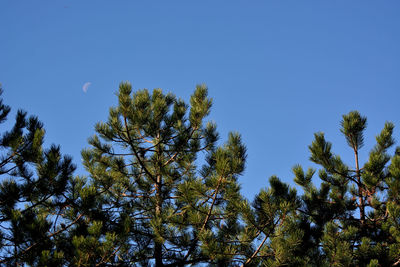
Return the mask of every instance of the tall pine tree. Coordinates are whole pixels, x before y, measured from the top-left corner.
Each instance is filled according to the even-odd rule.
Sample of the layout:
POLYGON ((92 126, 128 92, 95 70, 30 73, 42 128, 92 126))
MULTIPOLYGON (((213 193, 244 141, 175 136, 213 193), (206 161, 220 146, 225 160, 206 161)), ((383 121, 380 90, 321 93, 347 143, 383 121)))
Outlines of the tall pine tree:
POLYGON ((302 206, 299 210, 302 216, 300 225, 304 233, 304 238, 302 246, 304 252, 312 261, 314 265, 323 266, 383 266, 398 265, 400 261, 399 236, 399 223, 400 215, 399 210, 400 161, 399 148, 397 148, 394 156, 390 156, 387 150, 394 145, 393 132, 394 124, 387 122, 380 134, 376 136, 376 144, 369 153, 369 158, 363 165, 360 161, 359 152, 364 144, 364 133, 368 120, 355 110, 343 116, 340 129, 353 153, 354 162, 350 164, 344 163, 340 157, 332 152, 332 144, 327 141, 323 133, 315 133, 315 139, 309 147, 311 153, 310 160, 322 167, 318 173, 322 183, 318 189, 311 181, 316 170, 310 169, 305 173, 300 165, 293 168, 296 177, 295 182, 303 187, 302 206))
POLYGON ((96 134, 89 141, 91 148, 82 152, 84 164, 90 175, 88 182, 82 192, 87 200, 82 222, 73 239, 76 253, 72 258, 76 265, 127 265, 182 266, 190 264, 215 264, 223 266, 253 266, 261 264, 272 266, 305 264, 299 249, 303 234, 296 224, 299 216, 296 211, 300 204, 295 191, 283 183, 275 176, 270 179, 271 188, 260 191, 251 205, 240 194, 237 178, 243 172, 246 155, 246 151, 239 134, 230 133, 226 144, 217 146, 218 135, 215 124, 203 121, 210 111, 211 103, 206 86, 197 86, 188 105, 171 94, 163 94, 159 88, 150 93, 147 89, 133 92, 130 83, 121 83, 118 94, 118 106, 110 109, 108 121, 96 125, 96 134))
POLYGON ((239 213, 242 202, 237 178, 244 170, 246 150, 238 134, 231 133, 226 143, 221 146, 217 145, 218 136, 215 124, 210 122, 204 123, 204 118, 210 113, 211 103, 206 86, 198 86, 190 99, 190 105, 170 94, 163 94, 160 89, 156 89, 151 93, 147 90, 140 90, 133 93, 130 83, 121 83, 118 94, 118 106, 110 109, 108 122, 96 124, 97 134, 90 139, 91 148, 83 151, 84 165, 89 173, 97 196, 95 201, 100 214, 87 219, 91 233, 76 239, 76 244, 83 251, 87 248, 86 244, 95 243, 99 249, 98 253, 86 258, 83 253, 80 261, 99 265, 107 263, 129 265, 180 266, 205 262, 222 264, 227 263, 234 257, 237 245, 228 243, 240 230, 239 213))

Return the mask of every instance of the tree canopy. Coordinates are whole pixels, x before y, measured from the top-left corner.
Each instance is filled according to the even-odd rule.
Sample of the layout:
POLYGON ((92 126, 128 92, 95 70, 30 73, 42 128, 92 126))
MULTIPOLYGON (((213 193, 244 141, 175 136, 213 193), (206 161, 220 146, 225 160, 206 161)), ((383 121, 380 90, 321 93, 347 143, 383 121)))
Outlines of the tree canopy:
MULTIPOLYGON (((275 176, 269 178, 269 184, 257 194, 251 202, 241 195, 238 177, 244 173, 246 159, 246 148, 239 133, 229 133, 225 141, 221 141, 215 122, 205 121, 211 110, 212 102, 205 85, 197 86, 188 103, 170 93, 165 94, 161 89, 133 91, 129 82, 120 83, 117 95, 118 105, 110 108, 108 120, 96 124, 95 133, 89 140, 89 147, 82 150, 83 164, 87 172, 86 176, 73 175, 75 167, 70 157, 62 155, 58 146, 43 149, 44 126, 35 116, 28 117, 26 112, 18 111, 13 128, 1 133, 0 140, 0 264, 10 266, 200 266, 209 265, 232 266, 400 266, 400 148, 394 149, 393 124, 387 121, 383 129, 376 137, 376 145, 370 150, 368 160, 362 164, 359 159, 359 152, 363 147, 367 119, 355 110, 343 116, 339 129, 354 155, 354 163, 345 163, 334 151, 323 133, 316 133, 309 148, 311 161, 319 166, 319 170, 311 168, 305 171, 301 165, 293 166, 294 182, 301 188, 301 193, 275 176)), ((0 122, 4 122, 11 109, 0 100, 0 122)))

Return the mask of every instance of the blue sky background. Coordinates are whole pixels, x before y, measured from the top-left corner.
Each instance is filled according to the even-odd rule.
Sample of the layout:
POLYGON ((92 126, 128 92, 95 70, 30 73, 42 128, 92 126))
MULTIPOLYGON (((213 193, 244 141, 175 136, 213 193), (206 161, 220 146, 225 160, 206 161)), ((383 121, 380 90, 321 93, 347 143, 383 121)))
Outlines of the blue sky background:
POLYGON ((87 145, 87 138, 94 133, 93 127, 96 122, 106 120, 109 107, 118 103, 115 94, 121 81, 130 80, 135 88, 162 88, 188 100, 196 84, 207 83, 214 105, 209 119, 216 121, 223 142, 229 131, 241 132, 248 149, 247 171, 240 179, 244 195, 250 199, 263 187, 267 186, 267 178, 274 174, 293 185, 291 167, 297 163, 310 167, 308 148, 316 131, 323 131, 332 143, 334 151, 353 166, 353 154, 338 130, 342 115, 352 110, 358 110, 369 119, 361 162, 365 161, 375 139, 387 119, 395 123, 395 138, 400 141, 399 93, 400 87, 400 1, 297 1, 243 1, 71 1, 63 0, 41 1, 4 0, 0 2, 0 78, 4 91, 4 101, 14 108, 13 117, 18 107, 38 116, 44 122, 47 133, 45 142, 60 144, 63 152, 72 155, 78 167, 77 174, 86 174, 80 165, 80 150, 87 145), (86 82, 91 83, 86 93, 82 90, 86 82))

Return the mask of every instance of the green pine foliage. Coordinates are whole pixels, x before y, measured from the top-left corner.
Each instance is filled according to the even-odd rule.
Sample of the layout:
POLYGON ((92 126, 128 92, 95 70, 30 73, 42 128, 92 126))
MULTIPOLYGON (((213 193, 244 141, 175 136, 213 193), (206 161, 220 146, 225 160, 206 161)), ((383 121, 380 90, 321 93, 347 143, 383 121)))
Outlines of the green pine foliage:
MULTIPOLYGON (((10 130, 2 132, 0 136, 0 228, 0 266, 23 266, 27 264, 31 266, 54 266, 62 264, 64 255, 61 247, 58 246, 58 240, 64 231, 60 226, 63 211, 68 204, 65 195, 73 172, 75 168, 69 157, 62 156, 59 147, 53 145, 48 150, 42 147, 45 132, 42 123, 34 116, 27 117, 27 113, 19 110, 16 116, 14 125, 10 130)), ((11 109, 0 100, 0 123, 4 123, 11 109)))
POLYGON ((245 226, 241 234, 239 241, 243 250, 241 266, 302 266, 308 261, 300 255, 300 246, 304 232, 296 226, 299 218, 296 210, 300 207, 300 202, 297 196, 296 190, 281 182, 276 176, 269 178, 270 188, 261 190, 251 205, 243 209, 243 215, 245 226))
POLYGON ((90 183, 86 188, 96 196, 91 204, 98 214, 85 214, 87 233, 76 237, 74 245, 82 253, 75 256, 77 265, 100 265, 104 264, 125 265, 185 266, 189 264, 212 264, 224 266, 252 266, 262 264, 270 266, 290 264, 294 266, 306 262, 299 253, 303 232, 295 226, 299 217, 296 210, 301 205, 295 191, 275 177, 270 178, 271 189, 262 190, 251 205, 242 197, 237 179, 245 168, 246 150, 238 133, 230 133, 226 142, 219 146, 215 123, 203 121, 210 111, 212 101, 208 96, 206 86, 197 86, 190 100, 190 105, 170 94, 165 94, 158 88, 151 93, 146 89, 133 92, 130 83, 121 83, 118 94, 118 106, 110 109, 108 121, 96 124, 96 134, 89 141, 91 148, 82 151, 84 164, 90 175, 90 183), (96 231, 90 229, 96 225, 96 231))
POLYGON ((303 188, 302 205, 299 211, 302 218, 301 228, 304 232, 303 248, 305 255, 309 255, 313 266, 394 266, 399 264, 400 255, 397 223, 400 217, 398 200, 400 172, 398 148, 394 156, 390 156, 387 150, 394 145, 393 133, 394 125, 389 122, 385 123, 383 130, 376 138, 376 144, 370 152, 368 161, 362 165, 359 161, 359 152, 364 144, 364 136, 367 120, 356 111, 343 116, 340 129, 354 154, 354 162, 349 164, 344 163, 339 156, 332 153, 332 144, 326 141, 323 133, 315 133, 315 139, 309 147, 311 153, 310 160, 322 167, 318 173, 321 182, 320 189, 313 185, 311 181, 316 170, 310 169, 305 174, 302 167, 297 165, 293 169, 295 176, 295 182, 303 188))
POLYGON ((204 122, 204 118, 209 114, 212 102, 205 86, 198 86, 190 100, 190 105, 170 94, 164 94, 159 88, 150 93, 147 89, 133 92, 130 83, 121 83, 118 94, 119 105, 110 109, 108 121, 96 124, 97 134, 90 139, 91 148, 83 151, 84 165, 89 173, 92 185, 97 195, 96 200, 99 212, 98 220, 86 214, 91 227, 97 226, 85 237, 77 237, 75 244, 79 247, 91 242, 101 251, 80 260, 99 264, 109 262, 125 265, 161 265, 180 266, 205 262, 220 264, 229 262, 234 255, 237 245, 228 243, 240 230, 239 216, 242 200, 237 178, 244 170, 246 151, 239 135, 235 133, 230 134, 226 143, 221 146, 217 144, 218 136, 215 123, 204 122))
MULTIPOLYGON (((251 203, 241 195, 238 179, 245 169, 246 149, 239 133, 230 133, 225 142, 220 142, 215 123, 205 121, 211 110, 212 102, 204 85, 197 86, 188 104, 170 93, 165 94, 161 89, 133 91, 130 83, 124 82, 119 85, 117 106, 110 108, 108 119, 95 125, 96 134, 88 140, 90 147, 82 151, 83 164, 89 176, 73 176, 74 166, 69 158, 61 155, 59 146, 43 149, 44 128, 36 117, 27 117, 26 112, 18 111, 14 126, 0 135, 0 266, 11 266, 370 266, 400 266, 400 147, 394 149, 394 124, 387 122, 379 134, 366 162, 360 163, 359 153, 363 146, 367 119, 355 110, 343 116, 340 130, 354 157, 354 162, 346 163, 337 155, 323 133, 316 133, 310 147, 310 160, 320 168, 304 170, 299 164, 293 167, 294 181, 302 190, 301 194, 275 176, 270 177, 268 187, 261 189, 251 203), (320 181, 317 186, 312 182, 316 173, 320 181)), ((11 108, 0 101, 0 124, 6 120, 11 108)))

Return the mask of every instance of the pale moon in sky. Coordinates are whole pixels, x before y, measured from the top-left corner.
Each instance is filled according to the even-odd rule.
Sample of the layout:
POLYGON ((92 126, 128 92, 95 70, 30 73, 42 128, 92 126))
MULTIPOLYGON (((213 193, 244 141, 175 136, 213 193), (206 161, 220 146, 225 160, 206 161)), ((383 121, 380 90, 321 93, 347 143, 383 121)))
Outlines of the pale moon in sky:
POLYGON ((83 85, 82 89, 84 93, 86 93, 88 89, 91 84, 91 82, 87 82, 83 85))

